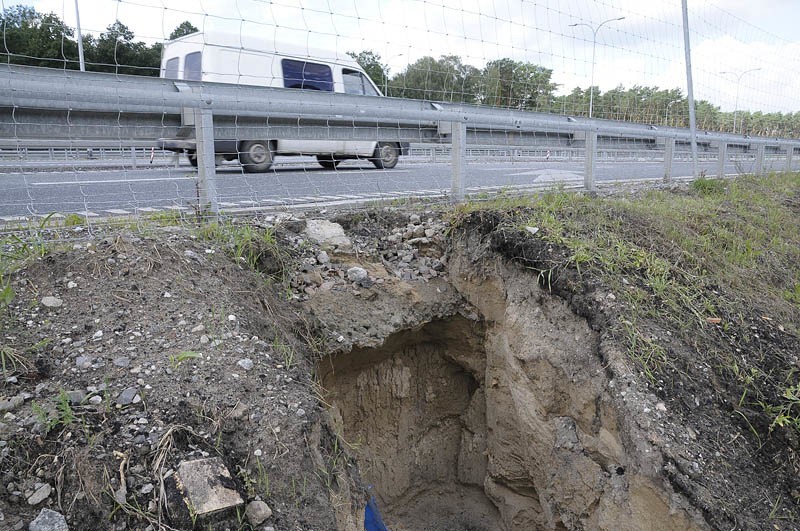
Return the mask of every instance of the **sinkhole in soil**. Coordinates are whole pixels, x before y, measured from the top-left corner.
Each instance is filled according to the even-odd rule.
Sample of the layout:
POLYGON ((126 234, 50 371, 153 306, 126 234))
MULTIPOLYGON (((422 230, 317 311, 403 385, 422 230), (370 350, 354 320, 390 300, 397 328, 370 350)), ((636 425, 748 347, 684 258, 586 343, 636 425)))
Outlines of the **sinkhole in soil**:
POLYGON ((392 529, 461 530, 492 530, 502 528, 498 509, 483 491, 487 464, 486 447, 486 403, 483 382, 486 356, 483 347, 482 329, 478 323, 460 317, 428 323, 419 329, 397 332, 378 348, 361 349, 322 360, 317 366, 335 422, 341 428, 343 437, 354 446, 362 476, 371 487, 387 525, 392 529))

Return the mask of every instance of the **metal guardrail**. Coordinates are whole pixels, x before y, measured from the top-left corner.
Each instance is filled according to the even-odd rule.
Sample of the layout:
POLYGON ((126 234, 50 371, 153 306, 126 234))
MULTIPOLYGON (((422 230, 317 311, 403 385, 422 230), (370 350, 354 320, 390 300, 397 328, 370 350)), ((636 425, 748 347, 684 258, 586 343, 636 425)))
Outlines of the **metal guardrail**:
MULTIPOLYGON (((450 143, 457 157, 452 157, 452 196, 459 201, 463 196, 463 164, 468 145, 543 146, 543 139, 556 140, 565 147, 576 146, 583 149, 585 164, 585 189, 594 190, 594 165, 598 155, 598 143, 615 141, 622 143, 638 142, 664 149, 665 178, 670 178, 676 146, 693 141, 688 130, 595 119, 584 119, 523 111, 458 104, 263 87, 169 80, 155 78, 52 69, 0 64, 0 138, 85 141, 117 140, 137 142, 196 134, 201 206, 216 212, 213 138, 274 139, 370 140, 450 143)), ((706 148, 715 150, 722 168, 730 146, 755 150, 756 172, 761 172, 767 149, 784 155, 788 169, 800 141, 774 138, 752 138, 720 133, 704 133, 696 140, 706 148)))

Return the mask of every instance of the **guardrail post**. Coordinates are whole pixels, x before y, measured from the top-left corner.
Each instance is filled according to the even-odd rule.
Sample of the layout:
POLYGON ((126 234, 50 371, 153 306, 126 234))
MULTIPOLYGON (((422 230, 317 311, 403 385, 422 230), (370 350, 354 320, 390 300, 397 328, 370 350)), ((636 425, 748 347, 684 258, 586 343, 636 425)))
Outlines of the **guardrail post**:
POLYGON ((792 166, 794 151, 794 146, 789 144, 786 148, 786 157, 785 172, 792 172, 792 166))
POLYGON ((718 149, 718 155, 717 174, 718 178, 723 178, 725 175, 725 168, 727 161, 727 152, 728 144, 724 141, 720 141, 718 149))
POLYGON ((586 191, 591 192, 595 192, 594 172, 597 153, 597 131, 589 131, 586 133, 585 144, 585 165, 584 186, 586 191))
POLYGON ((755 174, 759 176, 764 174, 764 169, 765 151, 766 145, 764 144, 759 144, 757 147, 756 161, 755 168, 755 174))
POLYGON ((672 174, 673 161, 676 142, 674 138, 667 138, 665 142, 664 169, 664 181, 667 182, 671 181, 673 175, 672 174))
POLYGON ((462 122, 453 122, 451 136, 452 140, 451 153, 451 202, 462 202, 464 199, 464 170, 466 154, 466 123, 462 122))
POLYGON ((137 148, 133 147, 131 149, 131 160, 132 168, 135 169, 137 168, 136 149, 137 148))
MULTIPOLYGON (((204 214, 209 214, 215 218, 219 214, 215 176, 215 156, 213 122, 212 110, 206 106, 194 109, 194 120, 195 124, 198 168, 198 181, 199 211, 204 214)), ((210 105, 208 100, 205 104, 210 105)))

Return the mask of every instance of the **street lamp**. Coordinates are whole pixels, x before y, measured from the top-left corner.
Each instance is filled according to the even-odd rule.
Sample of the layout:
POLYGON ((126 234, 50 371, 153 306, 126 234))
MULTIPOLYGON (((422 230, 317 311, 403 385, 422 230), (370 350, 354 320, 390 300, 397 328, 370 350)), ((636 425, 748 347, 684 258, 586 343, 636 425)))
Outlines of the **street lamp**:
POLYGON ((585 26, 592 30, 593 34, 592 59, 590 90, 590 95, 589 118, 591 118, 593 113, 593 93, 594 79, 595 57, 597 34, 600 28, 604 25, 610 22, 623 20, 625 17, 621 17, 605 20, 595 27, 585 23, 580 23, 570 24, 569 27, 585 26))
POLYGON ((739 90, 742 77, 747 73, 762 70, 762 68, 753 68, 742 72, 737 74, 736 72, 728 71, 721 71, 720 74, 729 74, 735 76, 737 79, 735 105, 733 127, 733 134, 736 134, 736 122, 738 110, 739 90))
POLYGON ((665 112, 665 120, 664 125, 668 127, 668 115, 670 107, 675 103, 682 101, 681 99, 678 99, 671 101, 667 104, 665 112))
POLYGON ((404 56, 404 53, 400 53, 391 57, 387 62, 386 68, 384 71, 384 87, 383 95, 388 97, 388 90, 389 68, 389 62, 394 59, 404 56))

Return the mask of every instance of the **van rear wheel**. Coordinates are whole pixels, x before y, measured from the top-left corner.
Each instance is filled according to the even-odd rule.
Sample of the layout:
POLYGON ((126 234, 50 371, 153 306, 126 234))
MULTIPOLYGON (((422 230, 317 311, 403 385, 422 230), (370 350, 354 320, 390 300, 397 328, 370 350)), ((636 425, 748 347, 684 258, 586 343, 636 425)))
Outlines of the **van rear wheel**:
POLYGON ((399 158, 399 150, 397 144, 391 143, 379 142, 376 147, 371 161, 378 169, 389 169, 393 168, 397 165, 399 158))
POLYGON ((269 141, 255 140, 242 142, 239 153, 239 160, 245 172, 250 173, 261 173, 266 172, 271 168, 273 161, 273 156, 269 141))

